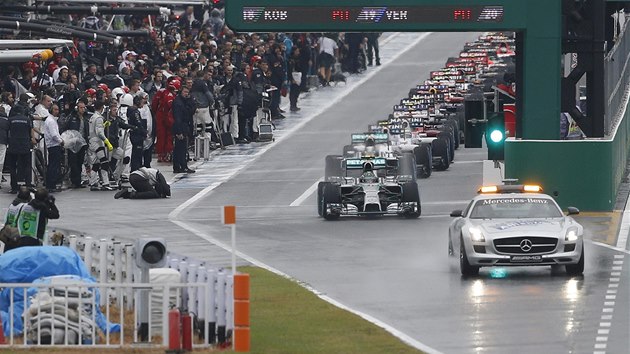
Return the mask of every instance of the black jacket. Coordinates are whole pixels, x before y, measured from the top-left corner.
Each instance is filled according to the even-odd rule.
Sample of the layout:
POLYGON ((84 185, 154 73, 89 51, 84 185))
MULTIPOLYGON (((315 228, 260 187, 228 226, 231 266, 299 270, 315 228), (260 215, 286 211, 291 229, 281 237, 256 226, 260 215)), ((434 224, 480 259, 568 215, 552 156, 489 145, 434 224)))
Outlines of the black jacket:
POLYGON ((81 119, 76 111, 75 111, 74 113, 67 117, 67 121, 65 121, 61 124, 66 128, 63 130, 75 130, 80 132, 84 138, 86 142, 89 140, 89 120, 91 115, 87 112, 81 119))
POLYGON ((214 106, 214 99, 209 87, 208 86, 206 81, 199 78, 194 80, 191 91, 191 95, 197 103, 197 108, 205 108, 214 106))
POLYGON ((191 134, 193 126, 193 115, 195 110, 194 101, 190 98, 185 98, 179 94, 173 102, 173 107, 172 105, 174 120, 173 129, 173 135, 184 134, 182 135, 188 136, 191 134))
POLYGON ((11 114, 8 120, 9 129, 8 132, 8 146, 7 150, 9 153, 22 154, 26 154, 30 152, 31 146, 31 131, 33 127, 33 123, 31 118, 20 113, 11 114))
POLYGON ((127 108, 127 120, 128 124, 132 127, 130 131, 130 141, 134 147, 143 146, 145 139, 147 135, 147 128, 146 121, 142 119, 139 111, 137 107, 132 106, 127 108))
POLYGON ((8 144, 8 135, 9 123, 8 118, 6 114, 0 114, 0 144, 4 145, 8 144))

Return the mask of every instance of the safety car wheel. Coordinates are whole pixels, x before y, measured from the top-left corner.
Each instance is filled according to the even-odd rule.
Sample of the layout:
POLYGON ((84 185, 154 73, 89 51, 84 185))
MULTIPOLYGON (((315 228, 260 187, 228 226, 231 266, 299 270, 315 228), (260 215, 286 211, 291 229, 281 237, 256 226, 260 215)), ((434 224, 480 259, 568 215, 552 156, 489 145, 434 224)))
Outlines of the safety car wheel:
POLYGON ((464 244, 463 239, 460 239, 460 270, 462 275, 465 276, 473 276, 478 275, 480 266, 473 266, 469 263, 466 252, 464 244))
POLYGON ((440 160, 434 167, 436 170, 443 171, 448 169, 450 165, 449 151, 448 144, 448 140, 443 138, 438 138, 432 141, 432 146, 433 156, 439 156, 440 160))
POLYGON ((577 264, 567 265, 566 264, 565 269, 568 275, 582 275, 584 270, 584 249, 583 247, 581 256, 577 264))
POLYGON ((454 254, 453 246, 452 241, 450 237, 450 235, 449 234, 448 249, 448 254, 449 256, 453 256, 454 254))
POLYGON ((343 157, 339 155, 327 155, 325 159, 325 181, 333 180, 337 177, 342 177, 342 165, 343 157))
POLYGON ((421 214, 421 208, 419 191, 417 182, 409 182, 402 185, 402 202, 411 202, 416 203, 416 210, 412 212, 408 212, 403 215, 407 218, 418 218, 421 214))
POLYGON ((427 143, 423 143, 413 149, 416 162, 417 170, 417 178, 427 178, 431 176, 432 170, 432 156, 431 145, 427 143))
POLYGON ((335 220, 339 218, 340 214, 338 213, 328 213, 326 206, 331 203, 341 204, 341 195, 340 186, 332 183, 327 183, 323 188, 322 205, 321 210, 322 208, 322 216, 327 220, 335 220))

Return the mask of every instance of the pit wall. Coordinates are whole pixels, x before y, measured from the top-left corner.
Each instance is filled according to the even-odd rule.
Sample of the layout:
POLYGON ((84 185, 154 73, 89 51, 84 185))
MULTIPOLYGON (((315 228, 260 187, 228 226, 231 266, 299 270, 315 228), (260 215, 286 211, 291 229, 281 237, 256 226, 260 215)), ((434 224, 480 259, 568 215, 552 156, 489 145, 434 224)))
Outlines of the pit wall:
POLYGON ((561 207, 566 210, 567 206, 574 206, 584 211, 609 211, 613 210, 626 165, 630 146, 630 114, 629 103, 626 99, 625 111, 617 128, 610 139, 569 140, 523 140, 507 139, 505 146, 505 178, 517 178, 520 182, 541 184, 546 193, 554 196, 561 207))

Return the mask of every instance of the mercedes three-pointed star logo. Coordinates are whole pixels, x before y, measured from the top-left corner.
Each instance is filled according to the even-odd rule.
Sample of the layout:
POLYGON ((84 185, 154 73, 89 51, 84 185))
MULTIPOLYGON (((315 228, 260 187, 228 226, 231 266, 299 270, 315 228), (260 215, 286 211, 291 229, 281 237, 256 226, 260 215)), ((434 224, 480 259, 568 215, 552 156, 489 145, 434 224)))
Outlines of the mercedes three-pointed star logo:
POLYGON ((529 252, 532 248, 532 242, 528 239, 523 239, 520 243, 520 247, 522 251, 527 252, 529 252))

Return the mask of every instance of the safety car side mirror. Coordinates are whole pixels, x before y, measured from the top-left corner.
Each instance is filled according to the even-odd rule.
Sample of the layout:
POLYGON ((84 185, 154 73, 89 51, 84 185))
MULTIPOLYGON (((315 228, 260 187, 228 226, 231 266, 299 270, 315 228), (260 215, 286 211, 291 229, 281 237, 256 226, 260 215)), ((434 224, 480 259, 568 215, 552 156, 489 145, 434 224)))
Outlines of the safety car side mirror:
POLYGON ((567 207, 568 215, 578 215, 580 213, 578 208, 574 207, 568 207, 568 209, 567 207))
POLYGON ((450 213, 451 218, 452 217, 462 217, 463 215, 463 214, 462 210, 455 210, 450 213))

